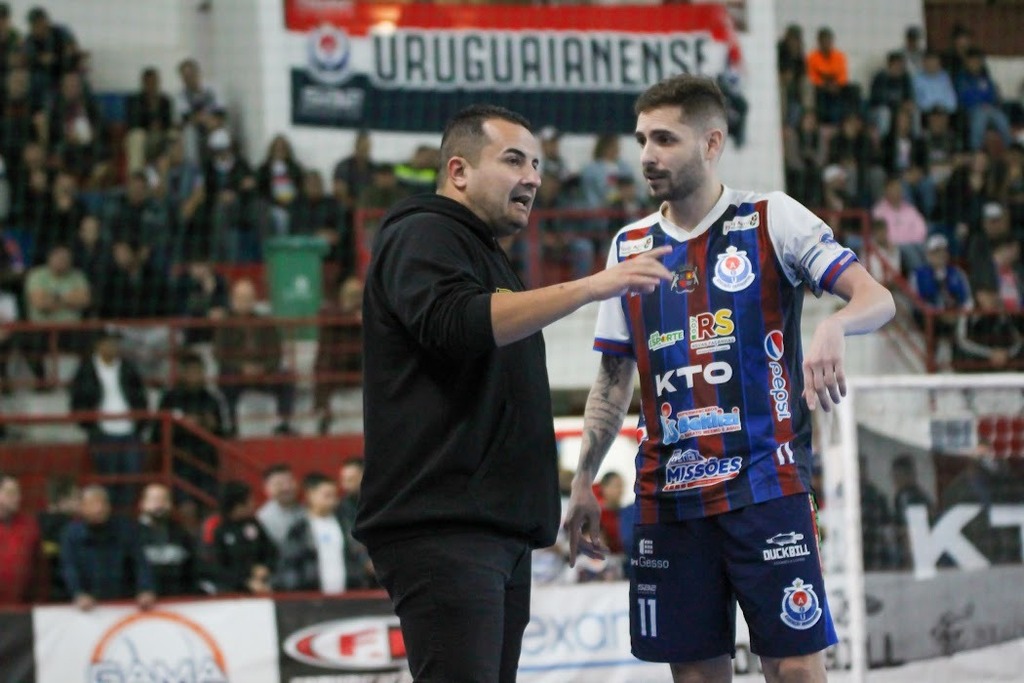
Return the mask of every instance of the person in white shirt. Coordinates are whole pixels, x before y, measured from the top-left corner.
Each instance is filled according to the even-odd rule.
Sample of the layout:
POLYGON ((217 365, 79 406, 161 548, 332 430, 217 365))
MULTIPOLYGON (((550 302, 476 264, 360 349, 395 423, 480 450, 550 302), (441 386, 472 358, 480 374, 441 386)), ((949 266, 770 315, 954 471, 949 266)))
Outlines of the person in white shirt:
POLYGON ((298 486, 291 468, 287 464, 279 463, 267 468, 263 474, 264 490, 267 500, 257 511, 256 516, 276 546, 280 550, 291 527, 304 516, 304 510, 298 499, 298 486))
MULTIPOLYGON (((81 362, 71 383, 70 402, 72 412, 123 416, 104 419, 95 415, 83 415, 79 423, 88 433, 89 449, 95 473, 101 475, 135 475, 142 472, 145 458, 145 454, 141 441, 141 433, 146 422, 135 416, 125 416, 128 412, 147 411, 149 406, 141 374, 133 364, 122 357, 120 339, 115 332, 105 331, 95 340, 94 353, 81 362)), ((115 482, 102 482, 108 490, 111 504, 116 508, 132 508, 138 491, 138 485, 115 482)))
POLYGON ((313 473, 304 477, 303 484, 306 505, 304 516, 291 527, 283 545, 274 585, 279 590, 304 591, 317 591, 327 594, 340 594, 348 588, 354 560, 350 532, 336 513, 338 498, 338 486, 332 479, 320 473, 313 473))

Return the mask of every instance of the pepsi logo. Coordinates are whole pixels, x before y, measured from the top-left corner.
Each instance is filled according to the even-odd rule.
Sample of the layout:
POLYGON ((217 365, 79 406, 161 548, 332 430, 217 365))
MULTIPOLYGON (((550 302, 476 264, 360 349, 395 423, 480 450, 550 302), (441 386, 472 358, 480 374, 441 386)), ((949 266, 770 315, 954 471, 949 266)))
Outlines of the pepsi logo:
POLYGON ((286 639, 283 646, 285 653, 293 659, 302 663, 323 668, 344 671, 375 672, 397 671, 405 665, 406 652, 398 620, 394 617, 364 617, 319 623, 296 632, 286 639))
POLYGON ((769 359, 773 361, 780 361, 784 353, 784 340, 783 333, 778 330, 772 330, 765 336, 764 345, 765 352, 769 359))

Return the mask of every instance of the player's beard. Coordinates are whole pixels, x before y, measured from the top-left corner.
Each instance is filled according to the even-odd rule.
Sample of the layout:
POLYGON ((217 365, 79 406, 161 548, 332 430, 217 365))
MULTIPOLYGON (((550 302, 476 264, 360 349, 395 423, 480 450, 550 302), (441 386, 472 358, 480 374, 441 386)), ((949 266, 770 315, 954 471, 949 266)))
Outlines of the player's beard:
POLYGON ((660 190, 652 189, 652 198, 658 201, 678 201, 686 199, 702 186, 705 180, 705 172, 699 150, 695 150, 693 156, 670 175, 668 183, 660 190))

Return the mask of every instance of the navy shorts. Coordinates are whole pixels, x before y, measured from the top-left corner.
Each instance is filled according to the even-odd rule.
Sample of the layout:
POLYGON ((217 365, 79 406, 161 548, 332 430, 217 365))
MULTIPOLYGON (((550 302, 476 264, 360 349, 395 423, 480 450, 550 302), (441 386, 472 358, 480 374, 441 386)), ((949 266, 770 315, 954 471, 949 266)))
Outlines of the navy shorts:
POLYGON ((631 551, 630 626, 633 655, 642 660, 673 663, 695 662, 735 653, 735 608, 738 601, 750 630, 751 650, 761 656, 780 658, 815 653, 838 642, 823 586, 815 513, 810 496, 799 493, 706 518, 662 524, 636 526, 631 551))

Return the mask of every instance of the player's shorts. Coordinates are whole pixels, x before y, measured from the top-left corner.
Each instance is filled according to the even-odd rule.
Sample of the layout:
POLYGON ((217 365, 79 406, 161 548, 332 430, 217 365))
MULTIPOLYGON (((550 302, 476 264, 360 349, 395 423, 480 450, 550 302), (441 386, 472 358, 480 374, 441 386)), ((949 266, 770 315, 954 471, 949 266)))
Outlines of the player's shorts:
POLYGON ((795 494, 706 518, 662 524, 635 526, 631 551, 630 626, 633 655, 642 660, 674 663, 693 662, 735 653, 736 605, 738 601, 750 630, 751 651, 761 656, 780 658, 814 653, 838 643, 823 585, 815 512, 809 495, 795 494))

